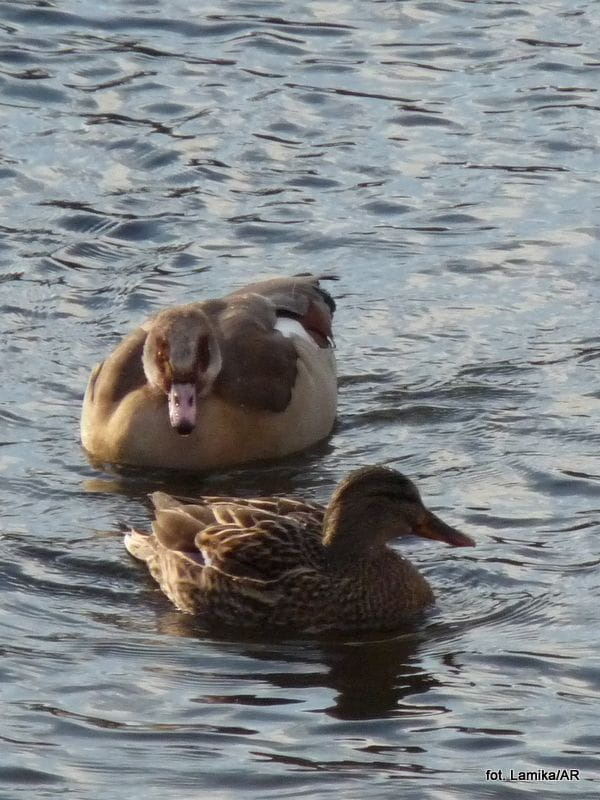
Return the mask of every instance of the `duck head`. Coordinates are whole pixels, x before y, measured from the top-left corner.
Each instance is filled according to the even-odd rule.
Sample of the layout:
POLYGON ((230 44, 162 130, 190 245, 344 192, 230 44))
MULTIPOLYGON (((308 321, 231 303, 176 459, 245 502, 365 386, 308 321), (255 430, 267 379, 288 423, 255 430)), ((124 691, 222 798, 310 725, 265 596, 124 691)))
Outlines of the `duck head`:
POLYGON ((167 397, 169 421, 174 430, 183 435, 191 434, 196 424, 198 401, 208 394, 221 369, 222 363, 221 353, 214 329, 205 313, 196 306, 190 305, 168 309, 156 316, 150 326, 144 346, 142 358, 144 371, 149 384, 161 390, 167 397))
POLYGON ((407 477, 395 470, 380 465, 354 471, 336 488, 326 512, 323 533, 323 543, 335 559, 345 560, 379 550, 391 539, 411 535, 442 541, 453 546, 475 546, 475 540, 446 523, 426 507, 415 484, 407 477))

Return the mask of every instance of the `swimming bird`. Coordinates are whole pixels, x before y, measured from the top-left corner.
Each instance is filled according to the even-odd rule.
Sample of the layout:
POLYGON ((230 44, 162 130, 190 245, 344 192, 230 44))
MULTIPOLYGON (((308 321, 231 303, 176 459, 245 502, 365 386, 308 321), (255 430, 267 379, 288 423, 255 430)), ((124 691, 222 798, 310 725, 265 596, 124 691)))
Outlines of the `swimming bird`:
POLYGON ((124 338, 111 354, 92 370, 84 397, 81 420, 81 441, 94 461, 152 467, 204 471, 228 467, 253 460, 279 457, 305 449, 330 434, 336 414, 337 384, 332 332, 335 301, 319 282, 336 276, 302 276, 272 279, 248 285, 222 298, 165 308, 124 338))
POLYGON ((159 491, 150 495, 156 512, 151 534, 132 529, 125 537, 128 553, 144 562, 162 590, 180 610, 200 615, 209 626, 223 626, 270 632, 284 629, 301 633, 372 631, 392 629, 416 616, 435 600, 428 582, 410 562, 388 546, 388 540, 413 534, 459 546, 475 545, 470 537, 450 526, 426 508, 413 481, 388 467, 374 466, 353 471, 336 488, 327 506, 286 497, 251 499, 228 497, 202 497, 186 503, 159 491))

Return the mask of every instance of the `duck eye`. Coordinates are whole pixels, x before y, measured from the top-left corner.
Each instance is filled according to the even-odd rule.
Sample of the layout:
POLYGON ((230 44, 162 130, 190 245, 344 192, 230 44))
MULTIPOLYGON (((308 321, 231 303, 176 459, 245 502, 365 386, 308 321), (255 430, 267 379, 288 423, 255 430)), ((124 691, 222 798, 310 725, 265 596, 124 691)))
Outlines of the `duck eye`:
POLYGON ((166 343, 163 339, 159 339, 157 343, 156 355, 156 359, 159 363, 163 364, 168 361, 168 348, 166 343))

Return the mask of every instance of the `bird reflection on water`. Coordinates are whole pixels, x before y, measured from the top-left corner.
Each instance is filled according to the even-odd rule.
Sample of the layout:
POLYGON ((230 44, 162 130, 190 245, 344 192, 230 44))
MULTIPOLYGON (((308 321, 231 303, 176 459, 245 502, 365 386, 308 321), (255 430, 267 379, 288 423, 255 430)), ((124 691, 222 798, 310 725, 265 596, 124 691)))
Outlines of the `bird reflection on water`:
MULTIPOLYGON (((316 713, 324 712, 333 718, 351 720, 412 716, 428 713, 442 713, 444 708, 410 704, 410 696, 424 694, 439 683, 419 665, 417 656, 425 635, 417 626, 409 626, 390 637, 363 636, 358 638, 271 641, 262 637, 208 639, 200 623, 192 617, 171 611, 158 611, 156 621, 158 630, 165 635, 196 639, 205 647, 218 650, 221 645, 231 655, 252 661, 252 671, 245 673, 222 672, 223 683, 261 685, 260 695, 242 691, 247 705, 264 704, 263 691, 269 697, 269 688, 277 690, 277 699, 271 698, 268 703, 298 703, 305 689, 326 690, 333 702, 323 708, 310 708, 316 713), (281 689, 294 689, 289 697, 281 696, 281 689), (271 670, 256 668, 265 663, 272 665, 271 670)), ((196 698, 196 702, 223 703, 233 702, 230 695, 208 695, 196 698)), ((157 604, 163 600, 157 597, 157 604)))

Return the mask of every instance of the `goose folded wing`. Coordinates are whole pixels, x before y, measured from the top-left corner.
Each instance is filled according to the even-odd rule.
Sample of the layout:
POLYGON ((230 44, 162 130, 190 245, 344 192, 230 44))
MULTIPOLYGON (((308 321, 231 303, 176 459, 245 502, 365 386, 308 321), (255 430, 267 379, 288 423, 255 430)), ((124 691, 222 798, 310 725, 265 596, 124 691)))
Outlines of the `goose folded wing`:
POLYGON ((89 399, 96 406, 108 407, 118 403, 131 392, 145 385, 146 379, 142 364, 142 353, 147 333, 141 326, 124 338, 110 355, 95 367, 90 377, 89 388, 89 399))
POLYGON ((274 308, 277 317, 290 317, 299 321, 321 347, 326 347, 332 339, 332 321, 336 306, 334 299, 319 283, 323 280, 338 280, 336 275, 303 275, 290 278, 277 278, 249 285, 231 294, 228 298, 235 298, 255 294, 267 299, 274 308))

